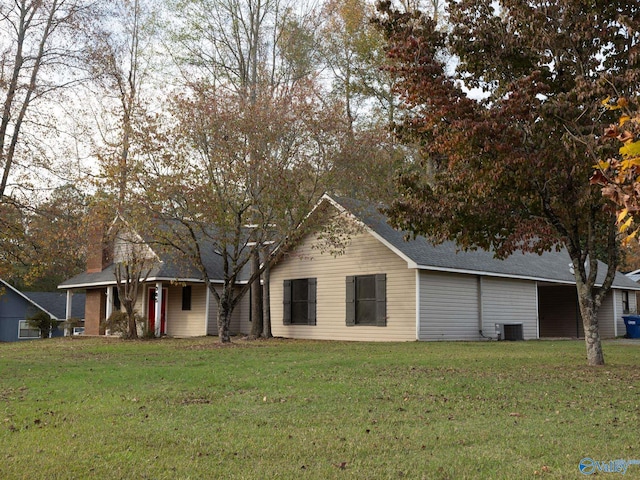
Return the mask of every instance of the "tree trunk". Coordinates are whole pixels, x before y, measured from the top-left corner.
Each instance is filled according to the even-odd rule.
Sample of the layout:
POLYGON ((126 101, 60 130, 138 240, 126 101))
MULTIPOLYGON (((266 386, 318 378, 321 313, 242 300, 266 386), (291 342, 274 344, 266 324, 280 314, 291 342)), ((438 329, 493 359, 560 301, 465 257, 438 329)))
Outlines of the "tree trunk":
POLYGON ((133 309, 126 308, 127 317, 128 321, 128 339, 137 339, 138 337, 137 330, 137 326, 136 322, 135 313, 133 309))
POLYGON ((263 302, 264 306, 263 331, 263 338, 272 338, 271 321, 270 298, 270 264, 268 258, 266 261, 267 263, 263 275, 263 302))
POLYGON ((587 364, 590 366, 600 366, 605 364, 604 359, 600 335, 599 334, 599 327, 597 315, 599 305, 595 302, 592 290, 585 285, 578 281, 577 286, 579 306, 582 318, 584 331, 587 357, 587 364))
POLYGON ((219 341, 221 343, 231 343, 230 332, 230 312, 228 312, 228 309, 218 308, 217 321, 219 341))
MULTIPOLYGON (((231 289, 226 285, 224 285, 220 296, 218 300, 217 325, 218 329, 219 342, 224 344, 225 343, 231 343, 230 331, 231 313, 232 315, 231 289)), ((208 288, 214 289, 213 285, 209 282, 210 287, 208 288)))
MULTIPOLYGON (((254 281, 251 287, 251 303, 252 321, 250 337, 254 339, 261 337, 263 332, 263 300, 261 280, 260 276, 257 276, 254 281)), ((252 274, 260 269, 260 256, 257 247, 255 252, 252 256, 251 261, 252 269, 251 267, 252 274)))

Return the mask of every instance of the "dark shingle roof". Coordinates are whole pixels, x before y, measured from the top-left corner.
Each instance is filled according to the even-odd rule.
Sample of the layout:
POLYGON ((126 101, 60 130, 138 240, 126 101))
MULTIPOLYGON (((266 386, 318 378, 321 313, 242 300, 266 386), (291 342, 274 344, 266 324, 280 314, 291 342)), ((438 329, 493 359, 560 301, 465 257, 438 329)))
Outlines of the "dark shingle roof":
MULTIPOLYGON (((21 292, 34 303, 53 315, 59 320, 66 318, 66 293, 54 292, 21 292)), ((74 294, 73 296, 71 317, 80 319, 84 318, 85 310, 85 294, 74 294)))
MULTIPOLYGON (((173 252, 155 252, 160 260, 153 267, 148 277, 148 281, 163 280, 190 281, 203 281, 203 276, 199 269, 184 258, 173 252)), ((116 284, 115 265, 111 264, 99 272, 84 272, 64 281, 58 287, 62 289, 83 288, 90 286, 111 285, 116 284)), ((201 245, 201 250, 204 266, 211 281, 215 282, 224 280, 224 267, 222 257, 209 242, 203 241, 201 245)), ((248 265, 240 276, 239 283, 247 279, 248 265)))
MULTIPOLYGON (((464 251, 459 249, 454 242, 446 242, 436 245, 422 235, 412 239, 406 232, 396 230, 389 225, 385 216, 375 207, 351 199, 328 197, 355 216, 385 243, 417 268, 528 279, 560 283, 575 283, 575 279, 569 268, 571 261, 566 250, 546 252, 541 255, 533 253, 515 253, 504 260, 496 259, 492 253, 486 250, 464 251)), ((618 271, 614 280, 614 287, 639 290, 640 286, 618 271)), ((606 265, 600 262, 598 270, 598 283, 602 282, 606 273, 606 265)))

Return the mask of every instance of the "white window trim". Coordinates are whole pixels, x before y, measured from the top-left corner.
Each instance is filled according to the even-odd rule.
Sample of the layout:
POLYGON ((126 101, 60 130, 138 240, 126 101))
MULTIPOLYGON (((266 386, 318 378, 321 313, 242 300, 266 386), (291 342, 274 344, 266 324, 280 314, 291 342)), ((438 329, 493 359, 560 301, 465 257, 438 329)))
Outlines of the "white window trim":
POLYGON ((24 329, 32 330, 36 330, 30 327, 29 326, 27 320, 19 320, 18 327, 18 338, 21 339, 36 339, 40 338, 40 330, 38 330, 38 335, 36 336, 21 336, 20 332, 24 329), (24 327, 21 326, 24 325, 24 327))

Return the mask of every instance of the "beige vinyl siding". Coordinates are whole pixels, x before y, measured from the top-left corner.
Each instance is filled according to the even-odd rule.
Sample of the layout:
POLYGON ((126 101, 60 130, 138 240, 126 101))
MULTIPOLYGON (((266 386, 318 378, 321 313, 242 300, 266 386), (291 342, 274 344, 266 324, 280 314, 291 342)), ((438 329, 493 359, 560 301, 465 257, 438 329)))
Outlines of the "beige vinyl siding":
POLYGON ((535 282, 523 280, 482 277, 482 285, 483 309, 482 313, 483 325, 483 335, 495 337, 495 323, 523 323, 523 336, 525 340, 536 339, 538 334, 537 329, 538 318, 537 303, 537 286, 535 282))
POLYGON ((251 324, 249 320, 250 316, 250 298, 247 292, 240 300, 234 309, 231 322, 231 333, 237 335, 246 335, 250 333, 251 328, 251 324))
POLYGON ((187 337, 202 336, 206 335, 205 321, 206 301, 206 286, 199 284, 194 284, 192 287, 191 310, 182 311, 182 285, 169 285, 168 290, 167 309, 166 316, 167 320, 166 327, 166 331, 167 335, 177 337, 187 337))
POLYGON ((122 232, 114 239, 113 254, 113 263, 117 263, 131 261, 132 258, 140 262, 144 259, 156 259, 155 255, 152 249, 147 245, 141 243, 141 238, 132 232, 122 232))
POLYGON ((479 285, 477 276, 441 272, 421 271, 420 276, 420 317, 419 340, 481 340, 479 333, 479 285))
MULTIPOLYGON (((175 285, 164 283, 162 288, 166 289, 167 299, 165 317, 166 315, 166 333, 168 336, 181 337, 190 337, 203 336, 207 334, 205 321, 206 317, 206 287, 202 284, 192 284, 192 289, 191 310, 185 311, 182 310, 182 284, 175 285)), ((155 288, 156 283, 149 283, 145 286, 143 296, 138 300, 136 308, 141 315, 146 319, 148 318, 148 310, 149 288, 155 288)))
POLYGON ((295 251, 271 270, 271 306, 273 335, 290 338, 374 341, 411 341, 416 339, 415 294, 415 271, 408 269, 407 263, 368 232, 353 233, 343 254, 337 256, 312 248, 318 238, 313 235, 308 236, 295 251), (386 307, 387 317, 386 326, 346 326, 346 276, 386 274, 386 307), (283 281, 302 278, 317 278, 316 303, 316 325, 283 325, 283 281))
MULTIPOLYGON (((231 335, 247 334, 250 332, 249 311, 249 295, 245 294, 240 300, 233 311, 230 326, 230 331, 231 335)), ((218 335, 217 318, 218 308, 217 301, 214 295, 210 293, 210 302, 209 315, 207 329, 207 335, 218 335)), ((217 292, 221 292, 222 288, 217 286, 216 287, 217 292)))

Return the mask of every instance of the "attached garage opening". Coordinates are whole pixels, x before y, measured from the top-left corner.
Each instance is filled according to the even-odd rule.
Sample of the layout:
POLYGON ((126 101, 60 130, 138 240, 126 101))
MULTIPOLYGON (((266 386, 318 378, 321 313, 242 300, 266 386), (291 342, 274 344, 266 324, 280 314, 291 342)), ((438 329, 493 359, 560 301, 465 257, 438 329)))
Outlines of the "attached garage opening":
POLYGON ((571 285, 538 285, 539 322, 539 334, 540 338, 566 337, 573 338, 583 338, 584 336, 581 317, 578 305, 578 301, 576 287, 571 285))

